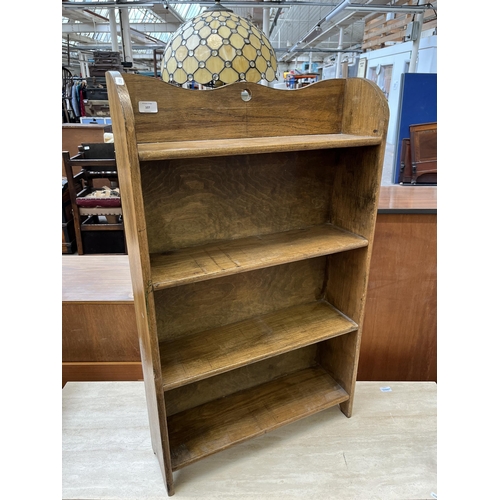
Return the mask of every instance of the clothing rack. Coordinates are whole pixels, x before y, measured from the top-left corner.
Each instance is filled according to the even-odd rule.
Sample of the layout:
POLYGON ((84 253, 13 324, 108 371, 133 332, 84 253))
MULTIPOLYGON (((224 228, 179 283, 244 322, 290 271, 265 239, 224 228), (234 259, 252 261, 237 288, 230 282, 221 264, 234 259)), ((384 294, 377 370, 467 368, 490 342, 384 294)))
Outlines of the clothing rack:
POLYGON ((85 109, 83 103, 83 99, 85 98, 86 80, 85 78, 72 75, 71 71, 63 66, 62 69, 62 123, 78 123, 80 116, 85 116, 85 109))

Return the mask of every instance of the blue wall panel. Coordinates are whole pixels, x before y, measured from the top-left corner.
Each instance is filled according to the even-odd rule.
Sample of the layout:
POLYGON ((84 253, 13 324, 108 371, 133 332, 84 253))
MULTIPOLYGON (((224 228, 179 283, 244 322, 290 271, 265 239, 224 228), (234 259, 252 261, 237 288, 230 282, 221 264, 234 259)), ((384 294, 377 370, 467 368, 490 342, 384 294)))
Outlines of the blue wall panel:
POLYGON ((397 150, 395 156, 394 177, 393 182, 398 183, 402 139, 410 137, 409 126, 415 124, 437 122, 437 74, 433 73, 404 73, 401 79, 401 94, 397 130, 397 150))

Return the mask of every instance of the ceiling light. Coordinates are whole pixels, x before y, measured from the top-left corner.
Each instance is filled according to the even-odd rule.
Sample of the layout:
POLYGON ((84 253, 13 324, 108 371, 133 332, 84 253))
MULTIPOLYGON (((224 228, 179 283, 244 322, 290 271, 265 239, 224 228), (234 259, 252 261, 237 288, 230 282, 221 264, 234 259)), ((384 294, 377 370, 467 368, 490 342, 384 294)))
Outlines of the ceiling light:
POLYGON ((340 14, 343 10, 350 5, 351 5, 351 1, 349 0, 345 0, 336 7, 326 16, 325 21, 326 22, 330 22, 336 15, 340 14))
POLYGON ((249 21, 235 14, 217 2, 201 14, 186 22, 173 34, 165 49, 161 63, 161 76, 164 81, 181 85, 189 82, 212 86, 216 86, 241 81, 258 82, 262 80, 272 81, 276 79, 277 64, 275 52, 267 36, 249 21))

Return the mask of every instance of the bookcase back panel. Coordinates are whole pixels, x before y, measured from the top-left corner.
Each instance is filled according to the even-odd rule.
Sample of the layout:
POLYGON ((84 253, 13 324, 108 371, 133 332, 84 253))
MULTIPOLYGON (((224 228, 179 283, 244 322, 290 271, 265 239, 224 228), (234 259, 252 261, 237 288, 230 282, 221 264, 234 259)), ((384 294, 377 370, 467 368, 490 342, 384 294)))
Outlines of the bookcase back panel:
POLYGON ((314 301, 320 299, 323 293, 326 268, 326 257, 312 259, 200 282, 154 292, 158 338, 162 341, 200 332, 292 306, 314 301))
POLYGON ((152 79, 144 86, 144 79, 136 75, 122 74, 129 92, 135 118, 135 130, 138 143, 150 143, 167 141, 254 137, 265 137, 307 134, 340 133, 341 129, 344 97, 345 80, 324 80, 312 86, 290 91, 276 89, 248 82, 239 82, 216 89, 201 92, 180 88, 159 80, 152 79), (140 113, 139 108, 140 101, 147 102, 156 102, 157 113, 140 113), (240 94, 247 89, 251 95, 250 101, 243 101, 240 94))
POLYGON ((334 170, 333 152, 323 150, 311 152, 248 155, 232 157, 221 157, 142 163, 141 175, 148 234, 149 251, 154 254, 216 241, 241 238, 297 229, 324 223, 329 219, 334 170))
POLYGON ((251 364, 225 373, 165 392, 165 405, 168 416, 235 393, 268 382, 286 374, 316 365, 317 345, 312 345, 251 364))

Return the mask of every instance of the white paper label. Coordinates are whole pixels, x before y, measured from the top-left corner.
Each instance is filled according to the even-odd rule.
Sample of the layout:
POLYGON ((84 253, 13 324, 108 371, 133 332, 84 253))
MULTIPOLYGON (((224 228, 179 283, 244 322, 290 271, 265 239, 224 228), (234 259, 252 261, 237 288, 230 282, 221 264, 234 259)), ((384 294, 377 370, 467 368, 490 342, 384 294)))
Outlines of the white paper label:
POLYGON ((115 77, 115 79, 114 79, 116 84, 119 85, 124 85, 124 79, 121 77, 115 77))
POLYGON ((157 113, 158 111, 157 102, 153 101, 139 101, 138 106, 139 104, 139 112, 142 113, 157 113))

